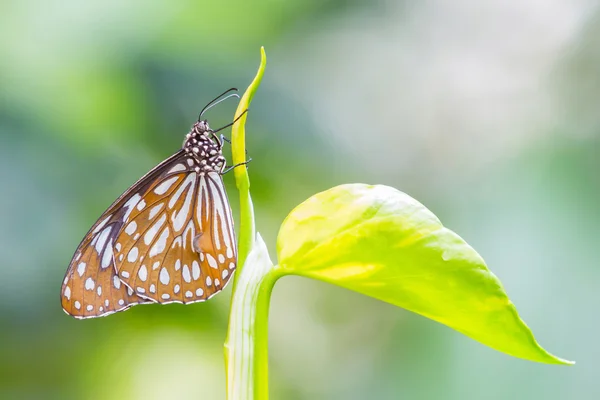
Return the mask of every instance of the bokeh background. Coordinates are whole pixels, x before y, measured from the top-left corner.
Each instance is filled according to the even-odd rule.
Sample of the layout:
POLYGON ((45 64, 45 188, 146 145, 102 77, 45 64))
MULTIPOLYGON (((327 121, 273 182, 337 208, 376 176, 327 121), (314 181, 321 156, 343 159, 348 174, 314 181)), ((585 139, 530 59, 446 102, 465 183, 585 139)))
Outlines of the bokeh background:
MULTIPOLYGON (((78 321, 64 315, 58 300, 62 276, 80 239, 105 208, 138 177, 176 150, 204 104, 230 86, 246 88, 257 69, 260 45, 267 46, 268 64, 263 83, 253 102, 247 126, 247 146, 253 161, 249 168, 259 228, 273 253, 279 224, 294 206, 318 191, 350 181, 392 185, 420 200, 483 255, 544 347, 558 355, 579 362, 575 367, 546 366, 515 359, 487 348, 439 324, 384 303, 323 283, 292 277, 279 281, 274 290, 270 323, 270 370, 272 399, 600 399, 599 337, 600 161, 600 3, 588 0, 466 1, 221 0, 209 1, 81 1, 3 0, 0 11, 0 399, 223 399, 225 395, 223 348, 231 288, 205 304, 138 307, 103 319, 78 321)), ((236 103, 230 100, 208 111, 213 128, 230 123, 236 103)), ((238 206, 231 173, 225 177, 236 218, 238 206)))

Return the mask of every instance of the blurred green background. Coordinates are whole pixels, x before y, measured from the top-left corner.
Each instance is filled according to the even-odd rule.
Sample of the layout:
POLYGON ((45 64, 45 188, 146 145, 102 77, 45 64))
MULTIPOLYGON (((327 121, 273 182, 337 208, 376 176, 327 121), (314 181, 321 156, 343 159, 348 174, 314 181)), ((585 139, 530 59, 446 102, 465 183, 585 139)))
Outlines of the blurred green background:
MULTIPOLYGON (((4 0, 0 5, 0 274, 0 399, 221 399, 225 398, 223 348, 231 288, 206 304, 137 307, 104 319, 77 321, 62 313, 58 293, 65 270, 80 239, 105 208, 141 175, 177 149, 201 108, 211 99, 232 85, 244 89, 255 74, 261 45, 266 46, 269 66, 248 118, 247 145, 258 226, 272 252, 279 224, 292 208, 312 194, 344 182, 389 184, 420 200, 479 251, 497 275, 542 345, 555 354, 579 362, 574 368, 549 366, 514 359, 485 347, 437 323, 340 288, 291 276, 275 285, 270 323, 270 370, 272 399, 600 399, 599 336, 600 158, 600 9, 597 2, 577 0, 527 1, 345 1, 341 0, 83 1, 4 0)), ((236 103, 230 100, 210 110, 206 116, 214 128, 230 123, 236 103)), ((225 177, 236 217, 238 208, 232 173, 225 177)))

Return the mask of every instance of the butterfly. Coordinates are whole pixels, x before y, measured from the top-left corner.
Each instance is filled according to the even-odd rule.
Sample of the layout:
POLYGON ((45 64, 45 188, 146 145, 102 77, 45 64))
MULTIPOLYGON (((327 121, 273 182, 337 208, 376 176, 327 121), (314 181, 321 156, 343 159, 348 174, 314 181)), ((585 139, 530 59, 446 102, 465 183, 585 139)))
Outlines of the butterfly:
POLYGON ((201 120, 202 115, 221 95, 206 106, 186 137, 181 149, 151 170, 126 191, 105 211, 79 244, 66 272, 61 289, 61 306, 66 313, 78 319, 99 317, 125 310, 136 304, 157 303, 179 303, 188 304, 207 300, 224 288, 235 270, 237 261, 236 242, 232 214, 222 179, 226 164, 222 151, 222 142, 208 124, 207 120, 201 120))

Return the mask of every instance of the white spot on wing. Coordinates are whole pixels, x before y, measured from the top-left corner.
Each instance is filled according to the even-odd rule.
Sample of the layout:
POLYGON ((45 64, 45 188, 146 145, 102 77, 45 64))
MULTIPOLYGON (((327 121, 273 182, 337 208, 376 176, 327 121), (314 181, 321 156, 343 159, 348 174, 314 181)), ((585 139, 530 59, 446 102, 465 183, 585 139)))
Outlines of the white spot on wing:
POLYGON ((227 246, 226 254, 227 258, 232 258, 233 256, 233 252, 230 246, 227 246))
POLYGON ((166 285, 169 283, 170 279, 169 273, 168 273, 167 269, 163 267, 160 272, 159 277, 161 283, 165 285, 166 285))
POLYGON ((227 277, 229 273, 229 271, 227 270, 223 270, 222 273, 222 278, 224 281, 227 277))
POLYGON ((64 296, 68 299, 66 300, 70 300, 71 294, 71 290, 69 286, 66 286, 65 290, 64 291, 64 296))
POLYGON ((129 272, 127 271, 123 271, 121 272, 121 276, 123 276, 125 278, 129 278, 130 276, 129 272))
POLYGON ((182 272, 182 276, 185 282, 190 283, 191 281, 190 271, 187 265, 184 265, 182 272))
POLYGON ((158 213, 162 208, 164 205, 164 203, 159 203, 159 204, 154 206, 150 211, 148 218, 150 220, 152 220, 158 213))
MULTIPOLYGON (((190 220, 182 236, 183 236, 183 248, 185 249, 187 243, 191 243, 194 237, 195 228, 193 219, 190 219, 190 220), (190 234, 190 238, 188 242, 188 238, 187 240, 188 233, 190 234)), ((193 250, 193 245, 192 248, 193 250)))
POLYGON ((84 262, 82 262, 78 264, 77 271, 80 277, 82 277, 84 275, 86 267, 86 263, 84 262))
POLYGON ((192 271, 193 279, 195 280, 199 279, 200 275, 200 268, 198 263, 195 259, 192 264, 192 271))
POLYGON ((132 235, 136 232, 137 228, 137 224, 136 221, 131 221, 133 222, 129 223, 125 229, 125 232, 129 235, 131 236, 132 235))
POLYGON ((132 263, 136 261, 138 257, 139 251, 138 253, 138 248, 134 246, 129 252, 127 258, 128 261, 132 263))
POLYGON ((142 211, 146 205, 145 199, 144 201, 143 199, 138 203, 136 208, 140 211, 142 211))
POLYGON ((218 201, 214 201, 215 207, 215 211, 214 209, 213 214, 214 220, 212 224, 214 244, 216 249, 219 250, 221 249, 221 243, 220 238, 219 225, 217 222, 217 220, 219 213, 217 206, 218 201))
POLYGON ((207 276, 206 280, 206 284, 208 287, 212 286, 212 280, 210 276, 207 276))
POLYGON ((157 255, 163 252, 166 246, 166 243, 169 236, 169 227, 166 227, 162 232, 159 238, 155 244, 153 246, 150 251, 150 257, 156 256, 157 255))
POLYGON ((168 204, 169 208, 173 208, 176 202, 178 201, 184 190, 187 190, 189 185, 188 195, 194 188, 195 184, 196 173, 192 173, 186 177, 184 182, 179 187, 175 193, 171 195, 170 199, 168 204))
POLYGON ((169 170, 168 173, 172 173, 181 171, 185 171, 186 169, 185 165, 181 164, 177 164, 169 170))
POLYGON ((204 292, 202 288, 198 288, 196 291, 196 296, 200 297, 202 296, 204 292))
POLYGON ((214 269, 218 269, 218 265, 216 259, 209 253, 207 253, 206 256, 209 266, 214 269))
POLYGON ((147 269, 145 265, 143 265, 139 268, 138 275, 140 279, 141 280, 145 282, 147 278, 147 269))
POLYGON ((175 294, 179 293, 180 289, 180 285, 178 284, 177 283, 174 287, 174 292, 175 294))
POLYGON ((127 208, 127 210, 123 217, 122 221, 125 222, 128 220, 129 216, 133 210, 133 207, 138 203, 141 198, 140 194, 136 194, 130 198, 124 205, 124 208, 127 208))
POLYGON ((144 236, 144 242, 146 245, 150 245, 150 244, 153 240, 155 236, 166 221, 166 214, 162 214, 162 215, 156 223, 148 230, 144 236))
POLYGON ((165 194, 168 190, 178 179, 178 177, 173 177, 166 180, 159 185, 154 189, 154 192, 159 195, 161 195, 165 194))
POLYGON ((218 257, 218 259, 219 263, 223 263, 225 262, 225 258, 223 254, 219 254, 218 257))
POLYGON ((177 271, 181 268, 181 264, 180 259, 177 259, 175 262, 175 271, 177 271))
POLYGON ((156 288, 155 284, 151 284, 149 290, 151 293, 155 293, 156 292, 156 288))
POLYGON ((154 263, 152 267, 153 270, 155 270, 159 267, 160 263, 161 262, 158 261, 154 262, 154 263))
POLYGON ((234 269, 235 269, 236 264, 234 262, 230 262, 229 267, 229 269, 233 270, 234 269))
POLYGON ((101 285, 98 285, 97 288, 97 292, 98 296, 101 296, 102 292, 102 288, 101 285))
POLYGON ((92 311, 93 309, 93 305, 89 305, 86 307, 87 311, 92 311))
POLYGON ((201 221, 203 221, 203 213, 205 214, 208 209, 208 202, 207 191, 206 180, 205 176, 201 175, 199 179, 199 193, 197 197, 196 216, 196 220, 202 225, 201 221))
POLYGON ((111 215, 108 215, 93 231, 92 233, 94 234, 98 232, 102 229, 109 219, 110 219, 111 215))
POLYGON ((165 299, 166 300, 170 298, 170 295, 166 293, 165 293, 161 295, 162 299, 165 299))
POLYGON ((178 245, 180 246, 178 247, 182 247, 182 236, 180 235, 175 238, 171 247, 171 248, 175 248, 177 244, 178 245))
POLYGON ((113 278, 113 284, 116 289, 120 289, 121 283, 120 278, 119 280, 118 276, 114 275, 113 278))
POLYGON ((75 301, 74 305, 77 310, 79 310, 81 307, 81 305, 79 301, 75 301))
POLYGON ((111 265, 114 255, 112 245, 112 239, 111 242, 104 251, 101 262, 101 268, 104 269, 111 265))
POLYGON ((124 300, 122 299, 121 298, 118 302, 118 304, 122 306, 123 304, 124 306, 124 300))
POLYGON ((212 180, 216 190, 222 195, 219 198, 215 200, 215 209, 221 221, 223 229, 223 235, 224 243, 226 248, 233 248, 233 238, 232 233, 233 225, 233 221, 230 208, 227 202, 227 195, 224 188, 221 176, 215 172, 210 172, 208 175, 212 180))
POLYGON ((94 289, 95 285, 95 284, 94 280, 90 277, 88 277, 85 282, 85 289, 90 291, 94 289))
POLYGON ((228 205, 223 202, 226 198, 226 194, 224 192, 221 177, 218 175, 208 174, 213 179, 208 179, 208 185, 214 194, 213 196, 214 200, 213 202, 214 210, 213 235, 215 242, 215 246, 217 250, 220 250, 221 246, 219 230, 220 226, 223 229, 223 236, 225 243, 225 247, 231 247, 231 244, 229 240, 228 229, 227 229, 229 221, 226 222, 228 205), (220 221, 220 225, 216 222, 218 218, 220 221))
POLYGON ((193 297, 193 293, 190 291, 186 291, 185 295, 188 299, 189 298, 193 297))
POLYGON ((99 234, 98 239, 95 244, 95 249, 99 256, 101 252, 111 231, 111 227, 107 227, 99 234))
POLYGON ((172 216, 173 228, 177 233, 183 228, 191 209, 191 201, 193 196, 195 185, 196 174, 192 173, 187 177, 185 182, 174 195, 169 202, 169 207, 173 208, 177 201, 181 190, 184 190, 188 185, 190 186, 187 192, 185 200, 179 212, 175 211, 172 216))

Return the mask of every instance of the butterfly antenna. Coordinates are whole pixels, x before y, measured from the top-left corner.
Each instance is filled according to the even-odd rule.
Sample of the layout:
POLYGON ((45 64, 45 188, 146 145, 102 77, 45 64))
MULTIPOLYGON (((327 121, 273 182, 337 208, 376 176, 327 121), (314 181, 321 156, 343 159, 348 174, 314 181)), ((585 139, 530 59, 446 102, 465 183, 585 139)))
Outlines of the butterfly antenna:
POLYGON ((228 93, 232 91, 236 91, 239 89, 235 88, 230 88, 209 102, 202 110, 199 115, 198 121, 200 121, 204 112, 205 112, 214 106, 227 99, 231 97, 235 97, 240 98, 238 97, 240 96, 235 93, 229 95, 223 98, 222 97, 228 93))

